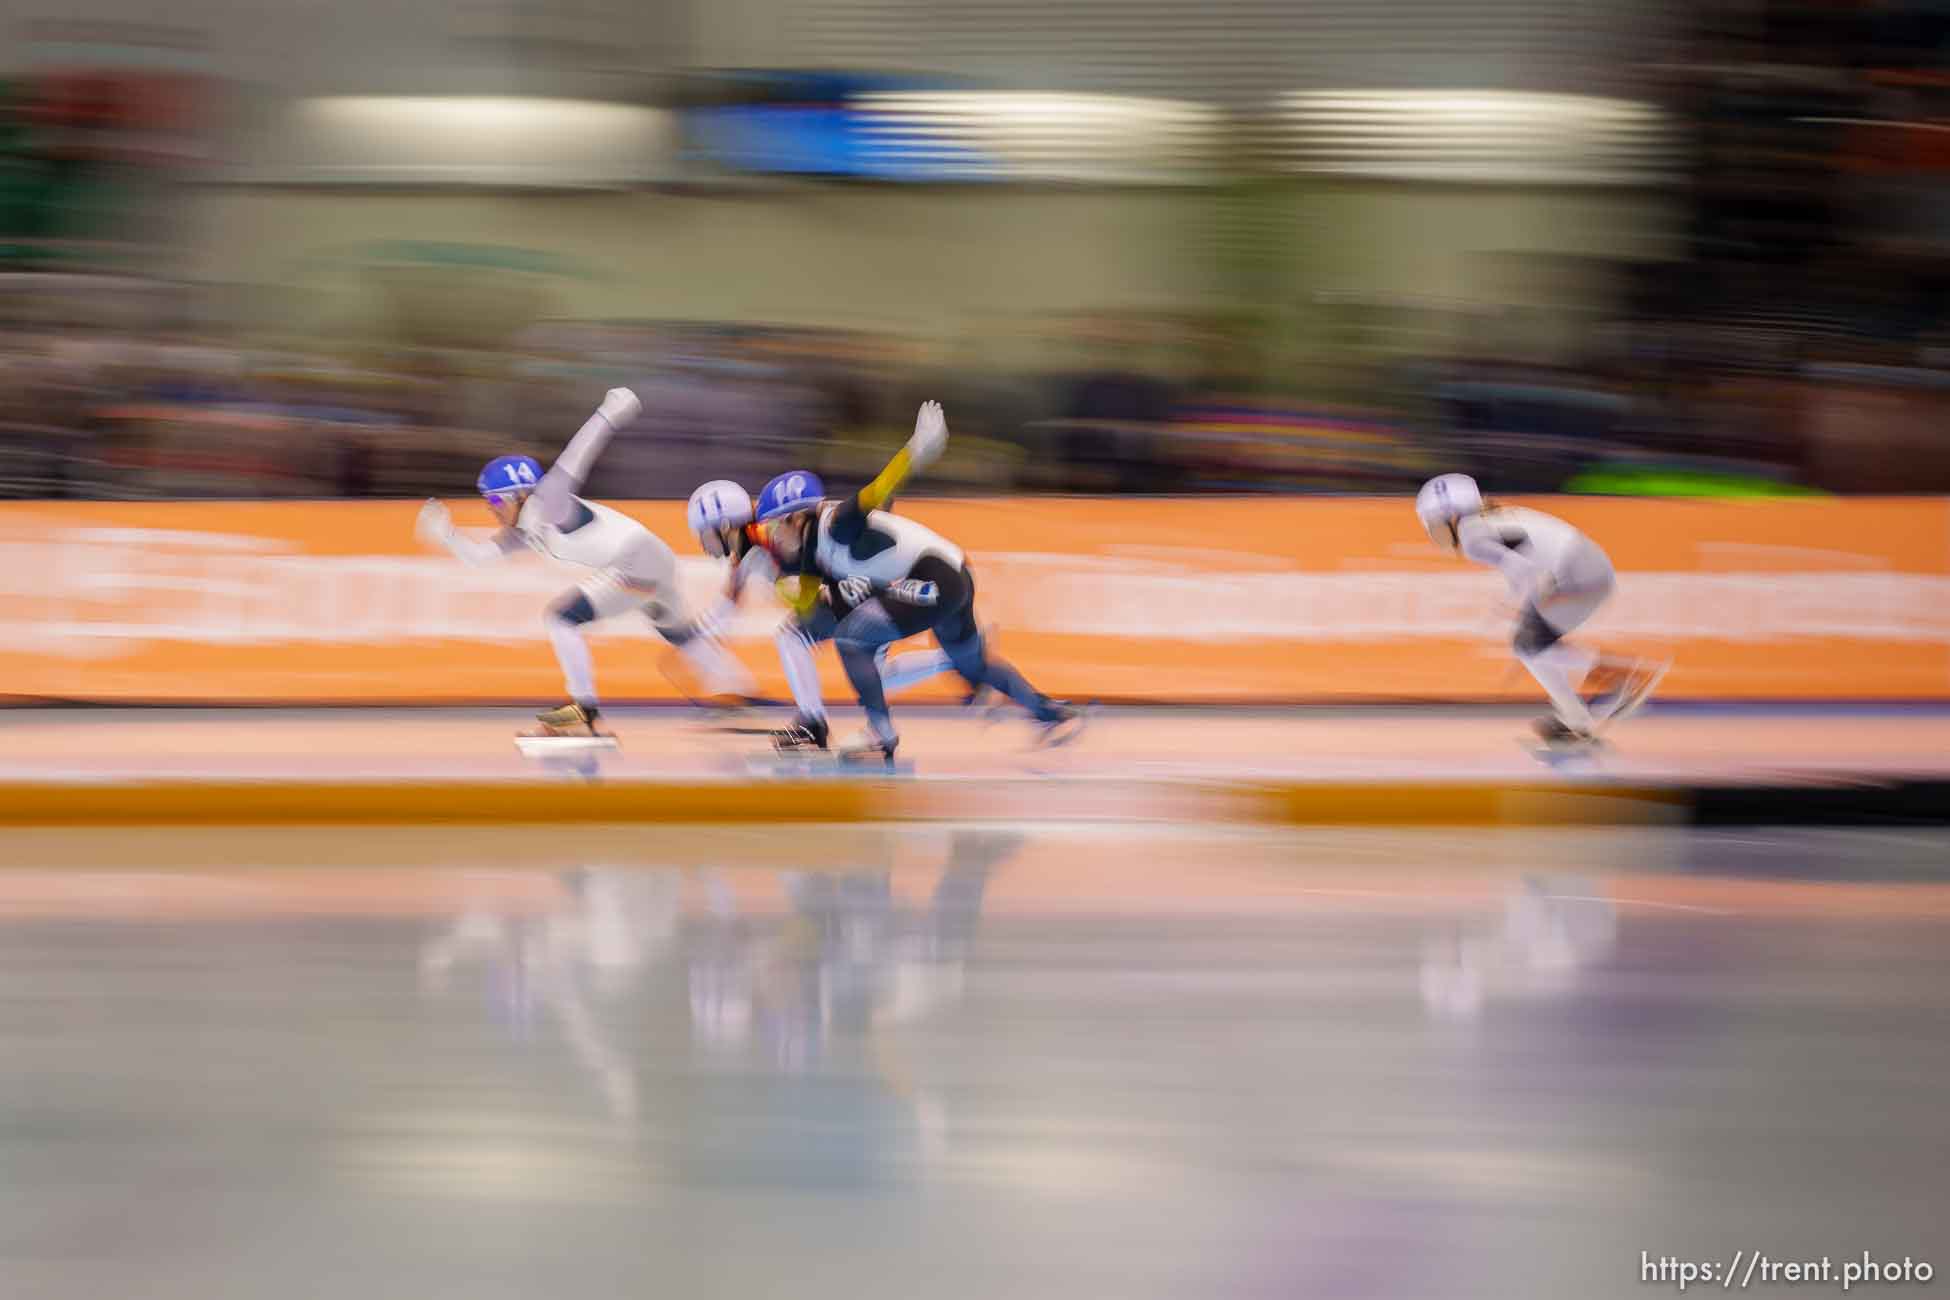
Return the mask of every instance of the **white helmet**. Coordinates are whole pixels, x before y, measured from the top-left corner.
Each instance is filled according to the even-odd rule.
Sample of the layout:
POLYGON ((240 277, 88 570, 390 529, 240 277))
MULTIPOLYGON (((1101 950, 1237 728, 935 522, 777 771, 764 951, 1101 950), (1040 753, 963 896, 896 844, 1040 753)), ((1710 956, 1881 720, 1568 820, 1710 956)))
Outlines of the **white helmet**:
POLYGON ((1416 497, 1416 511, 1426 531, 1439 545, 1454 549, 1455 535, 1452 525, 1461 517, 1481 512, 1485 506, 1480 490, 1474 479, 1465 475, 1452 473, 1438 476, 1424 484, 1416 497))
POLYGON ((744 488, 731 480, 715 480, 700 486, 690 497, 687 508, 688 525, 707 554, 724 558, 728 553, 728 533, 751 523, 754 516, 752 500, 744 488))

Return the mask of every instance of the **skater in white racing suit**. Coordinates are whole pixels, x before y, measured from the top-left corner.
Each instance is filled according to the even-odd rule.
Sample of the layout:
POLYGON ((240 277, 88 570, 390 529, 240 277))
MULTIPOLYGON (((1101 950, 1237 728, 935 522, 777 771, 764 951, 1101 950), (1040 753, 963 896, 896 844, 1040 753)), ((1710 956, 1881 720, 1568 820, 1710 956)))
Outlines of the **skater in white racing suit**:
POLYGON ((676 583, 675 556, 669 547, 635 519, 577 495, 610 437, 637 417, 641 405, 630 389, 612 389, 545 474, 529 456, 502 456, 489 463, 476 482, 501 528, 485 539, 457 530, 445 505, 430 499, 420 512, 416 532, 425 543, 442 545, 467 564, 488 564, 525 548, 593 570, 593 575, 548 607, 544 626, 564 676, 569 703, 539 715, 543 735, 596 736, 599 710, 592 660, 582 629, 597 620, 640 609, 662 636, 679 650, 714 694, 742 694, 750 683, 740 664, 690 617, 676 583))
POLYGON ((1630 660, 1611 658, 1563 639, 1591 618, 1613 593, 1617 581, 1611 560, 1593 540, 1564 520, 1538 511, 1486 502, 1473 478, 1450 473, 1428 481, 1418 493, 1415 510, 1436 545, 1500 572, 1521 609, 1512 645, 1517 659, 1547 693, 1555 714, 1535 724, 1539 736, 1551 743, 1586 744, 1596 741, 1596 727, 1635 711, 1650 693, 1660 673, 1630 660), (1580 693, 1588 678, 1595 689, 1590 697, 1580 693))

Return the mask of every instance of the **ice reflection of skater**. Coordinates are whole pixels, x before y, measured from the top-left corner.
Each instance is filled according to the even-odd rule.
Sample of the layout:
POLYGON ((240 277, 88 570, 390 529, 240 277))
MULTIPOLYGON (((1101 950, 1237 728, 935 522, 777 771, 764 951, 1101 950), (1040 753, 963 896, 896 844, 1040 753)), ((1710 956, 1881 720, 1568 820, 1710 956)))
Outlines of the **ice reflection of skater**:
POLYGON ((636 1069, 614 1044, 592 1005, 592 999, 628 990, 675 936, 680 879, 667 872, 585 869, 563 874, 563 902, 543 915, 510 917, 473 909, 424 945, 419 962, 422 994, 435 997, 447 992, 457 969, 485 963, 492 1011, 519 1043, 532 1042, 536 1023, 544 1016, 555 1021, 576 1062, 595 1079, 614 1118, 633 1121, 639 1108, 636 1069))
POLYGON ((719 1180, 757 1166, 770 1184, 803 1176, 819 1187, 876 1182, 901 1163, 903 1152, 936 1159, 949 1149, 947 1109, 908 1065, 899 1028, 938 1014, 961 998, 964 972, 991 874, 1019 846, 1020 836, 983 832, 955 833, 948 861, 925 904, 906 904, 894 894, 888 872, 795 875, 787 884, 791 910, 781 925, 738 915, 727 889, 716 895, 714 924, 696 941, 689 975, 694 1038, 712 1073, 736 1079, 753 1063, 768 1077, 747 1082, 747 1096, 777 1099, 744 1111, 736 1131, 695 1136, 699 1175, 719 1180))
POLYGON ((1429 1014, 1446 1019, 1472 1019, 1491 997, 1548 996, 1574 988, 1582 972, 1607 958, 1616 946, 1616 909, 1592 881, 1580 878, 1531 878, 1507 897, 1498 925, 1458 932, 1429 942, 1419 971, 1422 997, 1429 1014))
MULTIPOLYGON (((690 982, 693 1034, 702 1047, 721 1049, 758 1045, 773 1067, 790 1072, 810 1070, 847 1044, 872 1046, 880 1030, 919 1019, 960 998, 966 956, 975 935, 990 874, 1022 843, 1018 835, 971 831, 954 834, 948 862, 924 907, 906 906, 895 898, 888 873, 790 875, 785 886, 793 910, 779 929, 763 933, 751 918, 739 916, 727 889, 713 894, 714 921, 693 949, 690 982)), ((875 1067, 891 1085, 905 1087, 905 1079, 887 1076, 888 1061, 876 1058, 875 1067)))

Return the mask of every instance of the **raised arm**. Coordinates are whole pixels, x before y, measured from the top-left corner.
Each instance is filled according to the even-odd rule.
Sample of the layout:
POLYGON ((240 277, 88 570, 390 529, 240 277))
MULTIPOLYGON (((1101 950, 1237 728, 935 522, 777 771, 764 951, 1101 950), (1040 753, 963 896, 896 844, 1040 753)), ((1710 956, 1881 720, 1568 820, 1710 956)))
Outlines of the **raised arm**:
POLYGON ((947 446, 948 434, 943 407, 936 401, 927 401, 920 407, 911 438, 874 480, 863 488, 836 512, 828 527, 828 534, 842 544, 849 544, 859 536, 871 511, 884 508, 912 475, 924 469, 938 459, 947 446))
POLYGON ((573 499, 579 492, 612 435, 632 422, 641 411, 641 404, 633 392, 626 388, 610 389, 597 412, 588 419, 558 457, 537 486, 534 495, 549 522, 560 524, 570 516, 573 499))

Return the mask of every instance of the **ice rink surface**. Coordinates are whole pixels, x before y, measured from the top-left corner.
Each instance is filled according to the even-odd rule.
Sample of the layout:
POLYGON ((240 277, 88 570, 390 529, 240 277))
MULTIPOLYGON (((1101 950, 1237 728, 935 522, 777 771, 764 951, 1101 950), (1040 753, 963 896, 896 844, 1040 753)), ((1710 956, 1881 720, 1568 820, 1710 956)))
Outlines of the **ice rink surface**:
MULTIPOLYGON (((1045 780, 1537 780, 1762 782, 1851 777, 1950 775, 1950 708, 1807 708, 1655 708, 1617 727, 1610 747, 1594 758, 1544 765, 1527 750, 1532 709, 1380 708, 1257 710, 1104 708, 1076 744, 1056 750, 1034 750, 1032 728, 1015 717, 989 723, 977 712, 939 707, 897 708, 903 758, 920 781, 1032 776, 1045 780)), ((511 738, 534 721, 529 710, 28 709, 0 710, 0 780, 175 778, 538 780, 577 772, 521 757, 511 738)), ((608 715, 622 748, 595 760, 594 774, 620 779, 746 780, 778 773, 763 736, 727 733, 690 708, 625 708, 608 715)), ((740 720, 744 727, 783 726, 790 711, 766 708, 740 720)), ((834 711, 835 740, 859 727, 857 711, 834 711)))
POLYGON ((1603 830, 1428 832, 1012 825, 957 827, 10 830, 0 880, 0 1293, 10 1299, 450 1296, 1143 1297, 1647 1296, 1641 1256, 1947 1260, 1942 1208, 1950 1202, 1950 835, 1940 832, 1603 830))

